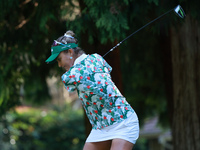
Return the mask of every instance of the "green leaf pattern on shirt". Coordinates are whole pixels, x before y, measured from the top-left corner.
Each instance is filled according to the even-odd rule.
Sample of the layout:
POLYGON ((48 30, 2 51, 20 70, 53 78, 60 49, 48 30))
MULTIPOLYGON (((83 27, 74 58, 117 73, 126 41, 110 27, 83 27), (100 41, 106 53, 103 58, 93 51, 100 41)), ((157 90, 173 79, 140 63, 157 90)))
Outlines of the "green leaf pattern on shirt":
POLYGON ((70 70, 62 75, 62 80, 67 90, 70 92, 77 90, 80 99, 88 117, 94 129, 99 129, 111 125, 115 123, 120 122, 127 118, 127 114, 129 111, 134 112, 134 111, 120 92, 113 82, 111 78, 110 73, 112 69, 110 65, 98 54, 91 54, 93 55, 88 55, 85 59, 71 67, 70 70))

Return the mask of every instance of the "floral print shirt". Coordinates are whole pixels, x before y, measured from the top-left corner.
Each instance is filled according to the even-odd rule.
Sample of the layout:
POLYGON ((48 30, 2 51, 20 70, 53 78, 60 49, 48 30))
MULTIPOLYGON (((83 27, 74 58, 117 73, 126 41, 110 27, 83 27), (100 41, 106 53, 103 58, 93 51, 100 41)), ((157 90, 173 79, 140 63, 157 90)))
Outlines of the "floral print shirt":
POLYGON ((135 112, 120 92, 113 82, 111 78, 110 73, 112 69, 110 65, 98 54, 94 54, 90 55, 83 54, 78 58, 77 58, 74 64, 70 69, 70 70, 62 75, 62 80, 67 90, 70 92, 77 90, 80 99, 91 124, 92 124, 93 129, 100 129, 106 127, 115 123, 120 122, 127 118, 127 112, 135 112))

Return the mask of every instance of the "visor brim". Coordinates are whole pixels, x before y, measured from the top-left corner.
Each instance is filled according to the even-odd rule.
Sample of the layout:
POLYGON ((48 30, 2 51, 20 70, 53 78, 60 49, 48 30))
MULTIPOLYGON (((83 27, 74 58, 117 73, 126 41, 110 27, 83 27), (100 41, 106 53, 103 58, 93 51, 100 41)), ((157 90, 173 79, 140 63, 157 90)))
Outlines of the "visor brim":
POLYGON ((57 54, 53 54, 44 62, 49 63, 54 63, 59 54, 58 52, 57 54))

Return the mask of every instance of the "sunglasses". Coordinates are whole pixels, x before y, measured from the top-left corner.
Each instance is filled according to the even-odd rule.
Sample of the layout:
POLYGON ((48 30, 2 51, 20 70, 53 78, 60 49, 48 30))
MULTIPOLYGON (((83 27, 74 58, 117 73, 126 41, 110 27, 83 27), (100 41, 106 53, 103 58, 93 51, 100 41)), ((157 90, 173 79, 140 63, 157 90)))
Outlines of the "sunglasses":
POLYGON ((54 41, 52 45, 52 46, 56 46, 61 45, 66 46, 66 45, 62 43, 55 40, 54 41))

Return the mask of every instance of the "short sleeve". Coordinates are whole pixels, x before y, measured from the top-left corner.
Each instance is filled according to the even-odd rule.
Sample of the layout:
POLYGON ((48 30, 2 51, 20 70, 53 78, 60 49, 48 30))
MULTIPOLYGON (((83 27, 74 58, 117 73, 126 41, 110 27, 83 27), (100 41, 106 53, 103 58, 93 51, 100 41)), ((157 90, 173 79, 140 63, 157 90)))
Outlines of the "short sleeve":
POLYGON ((63 74, 61 78, 63 83, 64 83, 66 89, 70 92, 74 92, 76 89, 76 85, 75 76, 73 75, 63 74))

